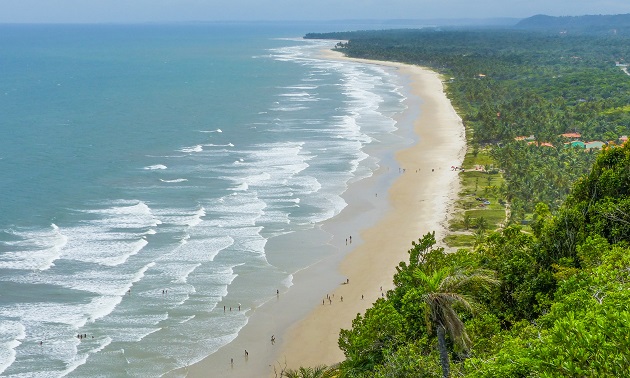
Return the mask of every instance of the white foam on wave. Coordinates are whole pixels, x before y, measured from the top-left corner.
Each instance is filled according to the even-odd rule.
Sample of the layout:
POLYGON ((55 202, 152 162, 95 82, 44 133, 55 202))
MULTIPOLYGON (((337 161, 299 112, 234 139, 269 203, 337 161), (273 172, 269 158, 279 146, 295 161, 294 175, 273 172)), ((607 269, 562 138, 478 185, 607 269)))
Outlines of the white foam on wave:
POLYGON ((311 86, 303 85, 298 85, 294 86, 281 87, 279 88, 285 89, 289 89, 306 90, 313 90, 319 88, 319 86, 315 85, 309 85, 311 86))
POLYGON ((182 324, 186 323, 191 320, 193 320, 196 316, 197 315, 193 315, 186 317, 178 322, 178 323, 182 324))
POLYGON ((6 319, 19 318, 22 323, 35 325, 41 323, 43 314, 45 314, 46 321, 52 323, 59 325, 66 325, 73 329, 78 329, 86 324, 88 320, 83 309, 86 305, 85 304, 65 303, 57 303, 37 302, 35 303, 22 303, 11 306, 11 308, 4 307, 0 307, 0 316, 6 319))
POLYGON ((272 108, 269 109, 273 111, 286 112, 293 112, 308 109, 308 107, 302 106, 292 106, 294 107, 286 106, 281 106, 272 108))
POLYGON ((109 269, 96 268, 63 274, 48 275, 36 274, 31 274, 19 276, 14 276, 7 278, 8 281, 25 284, 39 284, 54 285, 70 289, 83 291, 87 293, 92 293, 103 296, 117 295, 121 296, 125 295, 131 286, 143 278, 147 270, 154 266, 156 262, 150 262, 138 270, 130 272, 122 272, 109 269))
POLYGON ((187 279, 189 275, 197 269, 201 264, 202 263, 196 263, 198 264, 193 264, 189 266, 183 271, 181 276, 174 281, 176 283, 187 283, 187 279))
POLYGON ((155 266, 155 262, 150 262, 144 266, 139 270, 132 276, 130 281, 125 288, 123 292, 118 292, 118 295, 125 295, 129 289, 130 289, 133 284, 139 281, 144 277, 147 270, 155 266))
POLYGON ((34 270, 42 271, 50 269, 54 265, 54 261, 60 258, 62 252, 68 241, 68 237, 62 233, 57 225, 51 224, 50 229, 36 230, 8 230, 7 232, 19 238, 21 240, 8 242, 1 242, 10 250, 0 255, 0 268, 9 269, 34 270))
POLYGON ((232 143, 228 143, 226 144, 205 144, 202 146, 207 147, 234 147, 234 144, 232 143))
POLYGON ((262 172, 262 173, 253 175, 248 177, 248 181, 249 180, 255 184, 259 184, 266 181, 270 180, 272 177, 270 173, 266 172, 262 172))
POLYGON ((189 236, 191 235, 186 233, 181 237, 178 238, 179 240, 180 245, 183 245, 187 243, 191 236, 189 236))
POLYGON ((16 356, 16 348, 21 345, 21 341, 26 337, 26 330, 23 324, 17 321, 3 319, 3 320, 0 324, 0 375, 10 366, 15 362, 16 356))
POLYGON ((165 179, 160 179, 161 182, 170 183, 177 183, 186 182, 189 180, 184 178, 180 178, 178 179, 167 180, 165 179))
POLYGON ((158 165, 153 165, 144 167, 145 170, 163 170, 167 169, 167 166, 160 164, 156 164, 158 165))
POLYGON ((93 323, 97 320, 103 318, 112 313, 117 306, 121 303, 123 296, 121 295, 111 295, 107 296, 103 296, 97 297, 93 299, 87 304, 83 306, 85 313, 89 314, 85 321, 87 322, 93 323))
POLYGON ((111 207, 93 210, 83 210, 83 212, 100 215, 103 217, 97 221, 100 225, 110 226, 113 228, 141 228, 150 226, 154 227, 162 223, 154 216, 150 207, 144 201, 128 201, 120 200, 118 201, 113 201, 111 207))
POLYGON ((132 256, 138 254, 148 243, 147 236, 155 232, 155 228, 162 223, 153 213, 150 207, 142 201, 114 201, 109 203, 111 207, 80 211, 89 214, 97 219, 87 220, 73 227, 68 227, 63 230, 68 236, 68 242, 63 251, 62 258, 71 260, 101 264, 105 266, 115 266, 123 264, 132 256))
POLYGON ((216 224, 223 228, 237 228, 251 226, 255 225, 257 219, 264 214, 264 210, 267 206, 265 202, 261 200, 255 192, 248 191, 236 192, 220 198, 218 202, 212 208, 208 207, 212 212, 212 220, 210 224, 216 224))
POLYGON ((293 286, 293 274, 289 274, 285 279, 283 279, 281 283, 284 287, 288 288, 292 286, 293 286))
POLYGON ((206 215, 206 209, 200 205, 196 208, 192 209, 181 209, 171 208, 159 209, 155 211, 164 224, 191 227, 196 226, 201 223, 206 215))
POLYGON ((244 182, 240 184, 233 188, 228 189, 230 190, 237 191, 247 191, 249 187, 250 186, 246 183, 248 182, 244 182))
POLYGON ((206 216, 206 211, 204 207, 200 206, 198 210, 194 213, 193 218, 188 224, 189 227, 193 227, 201 223, 204 216, 206 216))
POLYGON ((71 373, 75 370, 82 365, 86 363, 90 355, 95 354, 101 351, 110 344, 113 340, 109 336, 105 336, 107 337, 97 339, 95 340, 97 344, 94 348, 89 349, 87 352, 75 355, 75 357, 70 361, 65 369, 59 373, 61 378, 71 373))
POLYGON ((288 93, 280 94, 277 96, 284 97, 308 97, 312 95, 307 92, 294 92, 292 93, 288 93))
POLYGON ((199 132, 204 133, 220 133, 224 132, 220 129, 216 129, 214 130, 199 130, 199 132))
POLYGON ((180 151, 186 153, 195 153, 202 152, 203 150, 203 146, 201 145, 194 145, 196 146, 186 147, 185 147, 179 150, 180 151))
POLYGON ((68 254, 68 258, 79 261, 97 263, 102 265, 111 267, 123 264, 132 256, 138 254, 149 242, 143 238, 134 241, 110 239, 111 235, 100 235, 100 239, 92 239, 93 244, 89 254, 81 253, 81 251, 72 250, 73 254, 68 254))
POLYGON ((175 281, 185 281, 192 270, 189 272, 187 267, 200 263, 207 263, 212 260, 222 251, 234 245, 235 241, 234 237, 230 235, 225 235, 226 231, 221 229, 220 235, 217 229, 217 235, 213 237, 209 237, 191 240, 187 243, 179 245, 169 253, 161 256, 157 261, 164 264, 159 267, 165 271, 172 271, 167 275, 175 281))

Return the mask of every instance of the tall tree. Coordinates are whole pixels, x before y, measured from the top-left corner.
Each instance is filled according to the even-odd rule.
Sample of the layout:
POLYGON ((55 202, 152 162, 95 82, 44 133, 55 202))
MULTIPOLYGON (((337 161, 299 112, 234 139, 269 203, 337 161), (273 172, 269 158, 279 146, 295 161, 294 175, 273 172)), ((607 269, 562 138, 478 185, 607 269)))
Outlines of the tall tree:
POLYGON ((464 350, 468 348, 470 341, 466 333, 463 322, 454 308, 458 305, 472 312, 479 308, 479 304, 473 299, 474 293, 480 290, 489 290, 491 286, 498 284, 492 271, 484 270, 475 270, 469 273, 453 271, 448 266, 428 274, 421 269, 415 270, 414 275, 423 287, 425 293, 422 298, 428 309, 425 313, 427 317, 428 327, 435 329, 438 341, 438 346, 444 378, 448 378, 450 374, 450 365, 446 340, 447 331, 454 343, 460 345, 464 350))

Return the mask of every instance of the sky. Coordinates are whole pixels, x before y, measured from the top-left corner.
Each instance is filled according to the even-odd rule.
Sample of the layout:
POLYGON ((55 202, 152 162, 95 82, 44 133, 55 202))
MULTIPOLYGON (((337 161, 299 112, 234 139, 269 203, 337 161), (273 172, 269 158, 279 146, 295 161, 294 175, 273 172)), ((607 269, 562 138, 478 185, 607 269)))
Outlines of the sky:
POLYGON ((630 13, 630 0, 0 0, 0 23, 127 23, 205 21, 272 21, 295 20, 313 21, 334 20, 354 20, 416 19, 420 20, 473 18, 478 19, 503 17, 524 18, 538 14, 561 16, 593 14, 613 14, 630 13))

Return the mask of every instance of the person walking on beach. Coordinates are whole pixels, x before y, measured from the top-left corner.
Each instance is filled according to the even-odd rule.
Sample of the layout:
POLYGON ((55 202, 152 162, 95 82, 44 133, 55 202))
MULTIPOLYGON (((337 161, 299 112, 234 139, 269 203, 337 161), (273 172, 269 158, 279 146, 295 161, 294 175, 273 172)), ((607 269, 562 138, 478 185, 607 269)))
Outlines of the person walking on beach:
POLYGON ((245 348, 245 358, 248 359, 248 352, 245 348))
POLYGON ((275 335, 272 335, 271 338, 271 344, 274 345, 275 343, 275 335))

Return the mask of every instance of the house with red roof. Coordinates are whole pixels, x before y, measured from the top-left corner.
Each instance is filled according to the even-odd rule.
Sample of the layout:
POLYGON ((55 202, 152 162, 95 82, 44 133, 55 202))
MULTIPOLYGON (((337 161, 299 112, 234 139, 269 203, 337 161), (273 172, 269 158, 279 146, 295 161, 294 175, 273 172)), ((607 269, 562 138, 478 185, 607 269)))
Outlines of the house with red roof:
POLYGON ((564 133, 560 136, 571 139, 576 139, 581 137, 581 134, 576 132, 572 132, 568 133, 564 133))

